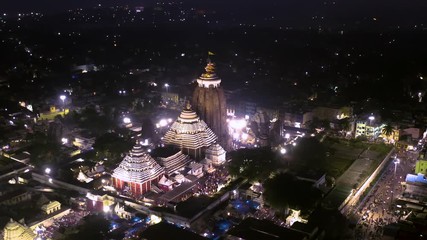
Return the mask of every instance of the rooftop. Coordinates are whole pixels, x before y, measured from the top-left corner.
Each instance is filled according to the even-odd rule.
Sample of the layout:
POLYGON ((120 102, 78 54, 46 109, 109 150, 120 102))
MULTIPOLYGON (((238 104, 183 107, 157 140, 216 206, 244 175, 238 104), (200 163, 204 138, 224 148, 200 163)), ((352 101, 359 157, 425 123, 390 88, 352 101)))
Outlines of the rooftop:
POLYGON ((208 239, 197 234, 185 229, 176 226, 165 222, 161 222, 159 223, 154 225, 147 228, 142 234, 142 239, 151 240, 174 240, 178 239, 193 240, 204 240, 208 239))
POLYGON ((273 240, 286 239, 299 240, 309 239, 307 234, 303 233, 299 231, 277 225, 270 221, 266 220, 260 220, 253 218, 247 218, 241 222, 241 223, 230 230, 227 234, 233 236, 237 237, 243 240, 260 240, 258 239, 267 240, 273 240))

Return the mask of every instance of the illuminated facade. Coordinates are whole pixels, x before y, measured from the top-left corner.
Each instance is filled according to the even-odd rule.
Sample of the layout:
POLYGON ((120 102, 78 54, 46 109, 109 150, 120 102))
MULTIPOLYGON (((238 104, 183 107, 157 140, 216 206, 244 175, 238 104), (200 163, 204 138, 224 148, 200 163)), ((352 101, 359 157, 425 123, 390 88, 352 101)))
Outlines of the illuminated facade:
POLYGON ((168 175, 183 168, 191 162, 191 161, 188 155, 184 155, 181 151, 178 151, 178 152, 170 156, 166 157, 158 157, 159 162, 165 169, 165 173, 168 175))
POLYGON ((36 234, 28 227, 20 223, 15 221, 11 218, 10 220, 6 225, 4 228, 3 237, 4 240, 32 240, 36 239, 36 234))
POLYGON ((204 148, 208 147, 217 141, 217 137, 204 121, 200 119, 196 113, 191 109, 191 105, 187 104, 186 108, 182 111, 180 115, 170 128, 166 133, 163 140, 164 144, 169 145, 173 145, 179 147, 184 154, 187 154, 198 160, 201 159, 204 148))
POLYGON ((208 60, 207 66, 205 68, 205 72, 197 80, 198 85, 193 94, 193 104, 194 108, 199 115, 218 137, 218 142, 227 149, 230 144, 227 132, 226 117, 226 101, 222 87, 220 86, 221 80, 216 74, 215 69, 215 64, 208 60))
POLYGON ((226 160, 226 151, 218 144, 214 144, 212 145, 206 149, 206 159, 210 161, 213 165, 218 166, 224 164, 226 160))
POLYGON ((360 136, 365 136, 368 138, 377 138, 382 132, 383 125, 373 124, 369 123, 371 122, 360 121, 356 123, 355 138, 356 136, 356 138, 360 136))
POLYGON ((164 174, 164 168, 159 165, 150 155, 143 151, 142 147, 138 144, 133 147, 133 148, 120 164, 113 172, 112 176, 113 178, 113 183, 115 188, 121 191, 126 191, 130 192, 134 196, 139 196, 151 190, 151 183, 157 183, 164 174))
POLYGON ((421 174, 419 173, 426 175, 427 175, 427 160, 418 160, 416 163, 415 168, 415 173, 417 174, 421 174))

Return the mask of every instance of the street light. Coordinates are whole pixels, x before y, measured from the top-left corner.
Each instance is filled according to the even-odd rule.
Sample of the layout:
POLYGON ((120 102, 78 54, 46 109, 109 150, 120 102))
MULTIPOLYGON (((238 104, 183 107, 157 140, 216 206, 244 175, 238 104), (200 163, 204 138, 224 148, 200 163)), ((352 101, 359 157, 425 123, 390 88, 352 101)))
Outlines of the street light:
POLYGON ((287 150, 285 148, 281 148, 280 151, 280 152, 282 155, 286 154, 287 150))
POLYGON ((61 95, 60 98, 62 100, 63 110, 65 111, 64 105, 65 107, 65 102, 66 96, 65 95, 61 95))
POLYGON ((394 175, 396 175, 397 166, 400 162, 400 161, 397 157, 394 161, 395 168, 394 169, 394 175))
POLYGON ((128 117, 124 117, 123 120, 124 124, 128 124, 131 123, 131 119, 128 117))
POLYGON ((168 87, 171 86, 167 83, 164 84, 164 85, 166 89, 167 93, 168 91, 168 87))
POLYGON ((371 117, 370 115, 368 119, 370 120, 370 125, 372 125, 372 121, 376 119, 375 118, 372 114, 371 117))

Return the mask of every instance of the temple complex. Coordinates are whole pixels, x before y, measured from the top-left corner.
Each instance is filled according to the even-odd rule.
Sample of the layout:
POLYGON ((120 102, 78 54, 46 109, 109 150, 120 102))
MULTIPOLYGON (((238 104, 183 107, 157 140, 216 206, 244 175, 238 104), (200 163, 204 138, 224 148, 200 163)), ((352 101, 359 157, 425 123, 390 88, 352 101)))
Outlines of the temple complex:
POLYGON ((151 184, 158 182, 164 174, 164 168, 159 165, 150 155, 143 151, 142 146, 137 143, 116 169, 112 173, 114 187, 120 191, 126 191, 130 192, 134 196, 139 196, 143 194, 151 189, 151 184))
POLYGON ((230 146, 229 139, 227 132, 226 117, 226 101, 222 87, 220 86, 221 80, 216 74, 215 69, 215 64, 208 59, 208 62, 204 72, 197 80, 198 85, 193 94, 192 104, 202 120, 204 120, 206 123, 218 137, 218 142, 227 149, 230 146))
POLYGON ((191 108, 191 106, 188 102, 187 105, 175 122, 172 124, 170 129, 166 133, 164 137, 163 142, 167 145, 171 145, 179 147, 184 154, 190 155, 193 159, 198 160, 202 159, 204 150, 206 148, 213 144, 217 139, 217 137, 204 121, 200 119, 196 113, 191 108))

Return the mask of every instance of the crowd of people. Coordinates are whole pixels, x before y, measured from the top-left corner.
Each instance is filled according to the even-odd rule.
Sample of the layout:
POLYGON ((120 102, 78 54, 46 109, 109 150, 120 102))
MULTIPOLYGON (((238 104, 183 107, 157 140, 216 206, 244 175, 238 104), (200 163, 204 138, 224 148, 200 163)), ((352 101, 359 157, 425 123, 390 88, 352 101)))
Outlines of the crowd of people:
POLYGON ((218 167, 214 172, 210 173, 206 173, 202 180, 197 183, 196 194, 211 195, 215 194, 218 190, 218 187, 222 185, 222 187, 226 185, 229 179, 229 174, 226 168, 224 167, 218 167))
POLYGON ((64 228, 65 229, 70 227, 77 226, 79 222, 81 219, 89 214, 89 212, 85 211, 75 211, 71 210, 70 213, 60 218, 54 219, 51 225, 47 227, 39 227, 40 231, 37 232, 38 237, 41 239, 54 239, 55 234, 57 234, 60 228, 64 228))
POLYGON ((273 222, 277 225, 282 226, 286 226, 286 222, 285 221, 284 222, 282 217, 278 217, 275 211, 269 208, 265 207, 261 207, 254 213, 249 215, 251 216, 258 219, 263 219, 268 220, 273 222))
POLYGON ((402 194, 404 190, 401 184, 404 180, 406 175, 410 170, 412 161, 411 161, 404 156, 401 157, 400 166, 391 163, 388 168, 374 188, 359 208, 360 210, 356 213, 361 217, 357 225, 356 234, 356 239, 381 239, 383 232, 383 227, 391 223, 397 222, 403 212, 398 213, 394 206, 394 201, 398 196, 402 194))

